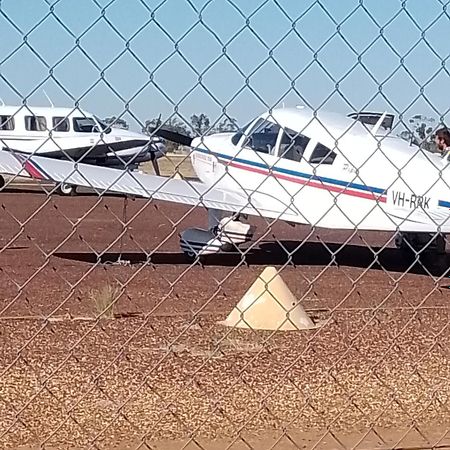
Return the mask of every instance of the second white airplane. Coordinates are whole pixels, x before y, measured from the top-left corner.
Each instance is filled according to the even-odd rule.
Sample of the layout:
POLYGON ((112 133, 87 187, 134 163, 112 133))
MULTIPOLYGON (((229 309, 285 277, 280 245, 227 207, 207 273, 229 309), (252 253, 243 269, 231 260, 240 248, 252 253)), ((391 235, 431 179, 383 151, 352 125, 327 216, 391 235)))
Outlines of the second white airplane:
MULTIPOLYGON (((16 149, 24 153, 59 159, 64 159, 120 169, 136 170, 139 164, 148 161, 155 161, 165 154, 165 146, 160 138, 151 138, 147 135, 109 126, 103 122, 90 112, 77 108, 45 107, 15 106, 1 105, 0 110, 0 143, 2 147, 16 149)), ((68 183, 61 183, 57 191, 66 195, 75 193, 76 186, 68 183)), ((5 181, 0 174, 0 185, 4 185, 5 181)))

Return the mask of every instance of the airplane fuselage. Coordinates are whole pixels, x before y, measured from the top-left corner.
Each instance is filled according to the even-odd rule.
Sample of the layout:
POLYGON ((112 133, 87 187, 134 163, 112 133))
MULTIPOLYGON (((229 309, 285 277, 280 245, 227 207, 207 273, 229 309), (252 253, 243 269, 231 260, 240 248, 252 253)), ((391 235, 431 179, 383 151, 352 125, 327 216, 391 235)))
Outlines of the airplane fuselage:
POLYGON ((429 153, 398 138, 372 136, 360 122, 339 119, 331 115, 314 119, 308 110, 294 109, 281 109, 262 115, 240 135, 226 134, 209 136, 193 143, 192 162, 197 175, 204 183, 232 191, 243 190, 269 205, 271 201, 282 202, 286 207, 279 219, 288 220, 294 216, 302 223, 327 228, 413 231, 418 232, 441 231, 445 233, 450 231, 450 169, 447 162, 438 155, 429 153))
POLYGON ((126 163, 131 163, 135 166, 143 162, 151 160, 152 156, 148 145, 150 138, 143 134, 108 126, 91 113, 77 108, 10 106, 0 106, 0 142, 3 147, 16 149, 25 153, 30 153, 56 158, 82 160, 87 163, 91 163, 111 167, 124 167, 126 163), (105 147, 96 146, 97 143, 115 144, 115 151, 110 151, 105 147), (119 143, 123 143, 123 149, 120 149, 119 143), (86 152, 86 146, 93 146, 86 152))

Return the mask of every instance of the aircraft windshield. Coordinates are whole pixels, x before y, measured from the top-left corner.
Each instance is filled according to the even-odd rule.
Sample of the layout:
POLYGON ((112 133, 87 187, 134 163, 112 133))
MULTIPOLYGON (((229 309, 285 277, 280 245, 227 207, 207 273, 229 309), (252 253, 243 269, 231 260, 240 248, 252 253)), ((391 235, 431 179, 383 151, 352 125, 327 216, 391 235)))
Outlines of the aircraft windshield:
POLYGON ((251 148, 256 151, 266 153, 271 153, 273 148, 275 147, 280 127, 279 125, 272 122, 265 120, 260 121, 262 122, 257 122, 251 132, 243 145, 251 148))
POLYGON ((105 123, 96 116, 95 117, 95 118, 97 122, 100 126, 103 131, 109 132, 110 130, 110 126, 105 123))
POLYGON ((232 139, 232 143, 235 145, 237 145, 240 140, 253 121, 253 119, 251 122, 247 123, 244 127, 240 128, 239 129, 233 136, 232 139))

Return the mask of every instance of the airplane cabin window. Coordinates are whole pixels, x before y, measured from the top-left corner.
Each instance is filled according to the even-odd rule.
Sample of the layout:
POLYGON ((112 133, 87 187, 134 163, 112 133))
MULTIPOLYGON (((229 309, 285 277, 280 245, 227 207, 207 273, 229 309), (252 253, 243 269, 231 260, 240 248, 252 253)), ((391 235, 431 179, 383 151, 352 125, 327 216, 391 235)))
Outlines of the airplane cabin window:
POLYGON ((28 131, 46 131, 47 129, 46 118, 43 116, 39 116, 29 115, 24 117, 25 123, 25 129, 28 131))
POLYGON ((331 150, 327 147, 322 144, 318 143, 315 148, 310 158, 309 162, 315 164, 332 164, 337 154, 331 150))
POLYGON ((298 162, 300 162, 303 156, 303 154, 311 138, 300 134, 294 131, 289 129, 285 129, 281 140, 279 154, 280 157, 298 162))
POLYGON ((15 126, 14 118, 12 116, 8 115, 0 115, 0 130, 14 130, 15 126))
POLYGON ((99 132, 98 126, 97 125, 94 119, 90 117, 81 117, 77 118, 73 118, 73 128, 75 132, 83 132, 88 133, 95 132, 99 132))
POLYGON ((269 121, 264 120, 257 124, 250 133, 244 145, 251 148, 256 151, 269 154, 275 146, 280 128, 278 124, 273 123, 269 121))
POLYGON ((52 117, 52 119, 53 131, 60 132, 68 132, 69 130, 69 122, 67 118, 65 117, 52 117))

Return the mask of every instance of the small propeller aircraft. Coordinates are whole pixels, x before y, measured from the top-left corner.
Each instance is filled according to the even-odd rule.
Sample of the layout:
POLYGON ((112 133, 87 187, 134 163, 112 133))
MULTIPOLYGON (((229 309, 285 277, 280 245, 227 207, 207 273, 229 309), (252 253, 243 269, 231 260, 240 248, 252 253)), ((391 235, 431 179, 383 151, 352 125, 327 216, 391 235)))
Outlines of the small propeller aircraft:
POLYGON ((160 128, 153 131, 159 136, 191 147, 190 159, 200 181, 194 182, 53 159, 36 155, 26 155, 11 148, 0 151, 0 171, 14 175, 24 172, 35 178, 93 188, 100 193, 109 191, 207 208, 209 212, 208 228, 187 229, 181 233, 180 246, 189 256, 200 256, 228 250, 251 240, 256 228, 248 222, 249 215, 318 227, 339 229, 380 230, 396 233, 395 244, 402 249, 445 251, 445 234, 450 232, 450 169, 446 160, 386 132, 386 114, 381 114, 376 123, 323 111, 316 112, 306 108, 280 108, 262 114, 241 130, 234 133, 222 133, 193 138, 160 128))
MULTIPOLYGON (((159 137, 152 138, 147 135, 109 126, 92 114, 79 108, 13 106, 0 105, 0 145, 17 150, 24 153, 74 161, 82 161, 86 163, 122 169, 136 170, 139 164, 146 161, 152 161, 156 172, 159 173, 157 159, 165 154, 165 146, 159 137)), ((58 193, 65 195, 70 195, 75 193, 76 186, 66 183, 60 183, 58 193)), ((0 176, 0 187, 5 184, 4 178, 0 176)))

